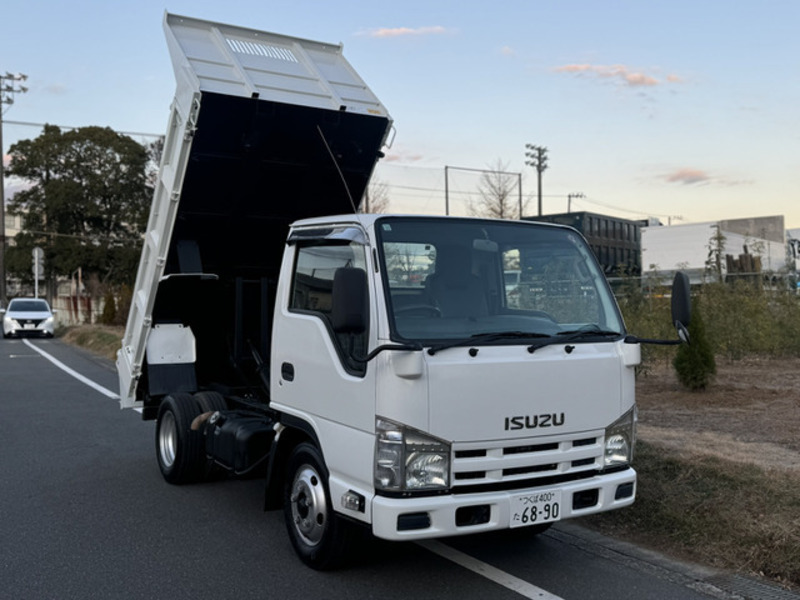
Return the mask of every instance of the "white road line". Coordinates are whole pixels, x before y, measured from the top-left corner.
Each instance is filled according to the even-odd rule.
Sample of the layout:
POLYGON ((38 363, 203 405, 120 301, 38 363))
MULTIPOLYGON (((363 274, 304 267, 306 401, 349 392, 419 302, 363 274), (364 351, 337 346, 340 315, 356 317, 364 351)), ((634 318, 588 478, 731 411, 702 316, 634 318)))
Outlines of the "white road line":
POLYGON ((48 360, 53 364, 68 374, 104 395, 112 399, 119 400, 119 395, 98 384, 72 369, 49 354, 36 346, 26 339, 22 339, 23 343, 48 360))
POLYGON ((562 600, 561 598, 521 579, 509 574, 455 549, 441 542, 433 540, 424 540, 416 543, 426 549, 498 584, 526 598, 537 600, 562 600))

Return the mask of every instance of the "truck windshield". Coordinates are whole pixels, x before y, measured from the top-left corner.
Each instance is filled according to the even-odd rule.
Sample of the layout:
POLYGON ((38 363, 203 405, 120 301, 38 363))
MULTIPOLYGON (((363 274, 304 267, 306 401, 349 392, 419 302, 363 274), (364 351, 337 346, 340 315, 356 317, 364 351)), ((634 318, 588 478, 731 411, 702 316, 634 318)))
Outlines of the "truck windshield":
POLYGON ((615 300, 591 251, 581 236, 572 229, 528 222, 426 217, 386 217, 377 222, 376 226, 393 340, 436 345, 474 337, 476 343, 524 343, 549 337, 560 338, 580 331, 580 340, 609 340, 624 334, 623 324, 615 300))

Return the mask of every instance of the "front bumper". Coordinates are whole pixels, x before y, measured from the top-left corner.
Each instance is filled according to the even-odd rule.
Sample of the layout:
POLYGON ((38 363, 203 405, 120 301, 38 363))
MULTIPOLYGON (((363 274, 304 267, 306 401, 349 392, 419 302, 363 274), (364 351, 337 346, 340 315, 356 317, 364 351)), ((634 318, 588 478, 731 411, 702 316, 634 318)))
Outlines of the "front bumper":
POLYGON ((562 491, 561 520, 607 511, 631 505, 635 498, 636 474, 635 469, 629 468, 623 471, 562 484, 509 491, 476 493, 416 498, 391 498, 375 496, 372 503, 372 533, 377 537, 389 540, 411 540, 462 535, 509 528, 511 517, 511 497, 523 492, 532 492, 557 489, 562 491), (467 511, 474 510, 486 515, 484 522, 459 525, 457 515, 458 510, 467 511), (596 502, 591 503, 596 496, 596 502))
POLYGON ((46 325, 43 323, 33 326, 27 326, 19 324, 17 321, 12 320, 12 322, 4 321, 3 326, 3 332, 5 337, 20 337, 24 336, 47 337, 54 337, 54 328, 52 324, 46 325))

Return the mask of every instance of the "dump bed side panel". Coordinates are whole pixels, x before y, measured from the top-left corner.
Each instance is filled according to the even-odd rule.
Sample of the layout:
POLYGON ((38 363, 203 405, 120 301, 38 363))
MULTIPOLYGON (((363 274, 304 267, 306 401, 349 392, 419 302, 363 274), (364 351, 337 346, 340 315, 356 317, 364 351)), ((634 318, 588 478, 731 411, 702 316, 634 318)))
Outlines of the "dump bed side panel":
POLYGON ((197 341, 196 359, 198 376, 216 381, 241 376, 240 358, 250 356, 249 347, 254 344, 266 358, 269 338, 268 307, 273 294, 289 224, 297 219, 356 211, 392 123, 385 110, 341 55, 341 47, 166 14, 165 28, 178 84, 126 332, 118 359, 122 406, 140 405, 136 395, 139 378, 147 375, 146 345, 151 327, 157 323, 180 323, 191 328, 197 341))

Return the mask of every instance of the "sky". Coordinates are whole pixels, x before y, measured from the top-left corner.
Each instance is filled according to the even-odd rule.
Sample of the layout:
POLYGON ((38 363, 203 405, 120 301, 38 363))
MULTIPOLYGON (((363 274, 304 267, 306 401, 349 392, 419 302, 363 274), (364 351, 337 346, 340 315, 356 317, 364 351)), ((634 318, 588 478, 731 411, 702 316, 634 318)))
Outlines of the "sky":
MULTIPOLYGON (((476 197, 479 174, 468 169, 491 169, 519 173, 527 214, 537 213, 537 171, 526 164, 526 144, 547 147, 547 168, 542 175, 543 213, 566 213, 568 207, 631 219, 654 217, 673 225, 747 217, 784 215, 786 228, 800 228, 800 2, 792 0, 675 0, 669 2, 592 0, 418 1, 391 2, 279 0, 190 1, 116 0, 72 2, 29 0, 5 4, 0 42, 0 73, 25 73, 28 91, 3 108, 3 149, 6 154, 13 142, 38 137, 42 122, 66 127, 107 126, 147 142, 164 133, 176 82, 161 26, 165 12, 344 45, 344 55, 388 110, 396 127, 391 144, 374 175, 386 188, 392 212, 445 213, 445 165, 451 214, 466 214, 466 200, 476 197)), ((14 192, 16 182, 6 181, 6 195, 14 192)))

